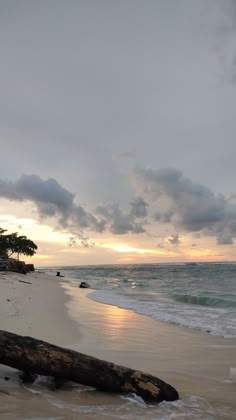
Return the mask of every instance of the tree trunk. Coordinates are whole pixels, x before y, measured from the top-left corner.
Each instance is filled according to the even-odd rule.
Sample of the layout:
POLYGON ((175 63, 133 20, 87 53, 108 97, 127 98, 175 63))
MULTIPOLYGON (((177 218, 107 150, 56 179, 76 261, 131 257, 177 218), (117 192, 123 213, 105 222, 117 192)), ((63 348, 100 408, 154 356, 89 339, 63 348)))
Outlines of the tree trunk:
POLYGON ((4 331, 0 331, 0 364, 6 365, 20 370, 26 373, 50 376, 60 379, 71 381, 97 388, 98 390, 112 392, 130 392, 135 393, 147 401, 151 401, 160 402, 164 400, 171 401, 175 400, 179 398, 178 393, 174 388, 157 377, 137 371, 105 361, 71 350, 59 347, 37 339, 29 337, 25 337, 4 331))

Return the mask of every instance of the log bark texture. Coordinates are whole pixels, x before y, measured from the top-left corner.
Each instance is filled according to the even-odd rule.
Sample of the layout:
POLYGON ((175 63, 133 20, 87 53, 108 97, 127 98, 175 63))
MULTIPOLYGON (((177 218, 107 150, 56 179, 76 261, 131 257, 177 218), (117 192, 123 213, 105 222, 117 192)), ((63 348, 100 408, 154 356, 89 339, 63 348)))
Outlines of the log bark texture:
POLYGON ((99 390, 111 392, 129 392, 137 394, 147 401, 160 402, 164 400, 171 401, 179 399, 178 392, 170 385, 158 378, 148 374, 115 364, 87 355, 68 349, 59 347, 55 345, 30 337, 22 336, 5 331, 0 331, 0 364, 6 365, 17 369, 27 373, 44 375, 71 381, 96 388, 99 390))

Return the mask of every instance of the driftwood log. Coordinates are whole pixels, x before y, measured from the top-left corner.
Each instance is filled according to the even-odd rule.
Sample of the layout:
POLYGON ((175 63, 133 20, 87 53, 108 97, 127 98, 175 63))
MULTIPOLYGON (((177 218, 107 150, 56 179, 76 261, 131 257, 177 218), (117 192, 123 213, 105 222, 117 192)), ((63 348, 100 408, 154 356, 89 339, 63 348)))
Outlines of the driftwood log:
POLYGON ((96 388, 101 391, 116 392, 129 392, 137 394, 147 401, 160 402, 164 400, 171 401, 175 400, 179 398, 178 393, 173 387, 160 379, 151 375, 125 367, 116 365, 112 363, 68 349, 62 348, 52 344, 30 337, 26 337, 0 330, 0 364, 6 365, 17 369, 23 372, 26 377, 30 375, 37 374, 48 376, 67 381, 71 381, 96 388))

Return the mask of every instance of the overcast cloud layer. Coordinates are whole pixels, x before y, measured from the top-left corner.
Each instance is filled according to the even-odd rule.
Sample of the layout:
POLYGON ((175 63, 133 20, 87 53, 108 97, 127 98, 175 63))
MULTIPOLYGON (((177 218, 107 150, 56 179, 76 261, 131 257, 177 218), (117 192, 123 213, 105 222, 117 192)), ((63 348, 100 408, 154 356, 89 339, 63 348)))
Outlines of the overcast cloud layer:
POLYGON ((77 0, 43 0, 36 2, 25 0, 0 1, 0 51, 1 55, 0 78, 0 196, 17 203, 27 200, 36 206, 39 216, 48 221, 56 219, 59 228, 83 237, 83 231, 92 238, 94 232, 102 234, 106 232, 116 235, 131 233, 138 236, 155 234, 168 226, 170 246, 181 246, 183 233, 199 234, 203 237, 215 237, 219 245, 233 245, 236 231, 235 180, 236 140, 236 0, 101 0, 95 1, 77 0))

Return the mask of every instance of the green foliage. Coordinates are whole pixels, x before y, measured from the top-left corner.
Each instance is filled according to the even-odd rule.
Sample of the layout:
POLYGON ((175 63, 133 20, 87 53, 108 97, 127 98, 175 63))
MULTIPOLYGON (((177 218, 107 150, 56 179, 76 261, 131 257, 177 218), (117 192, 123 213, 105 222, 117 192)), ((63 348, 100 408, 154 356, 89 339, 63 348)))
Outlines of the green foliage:
POLYGON ((0 256, 6 257, 10 257, 13 253, 22 254, 26 256, 32 256, 36 253, 37 247, 37 245, 32 241, 25 236, 18 236, 17 232, 10 234, 5 234, 6 230, 0 228, 0 256))

